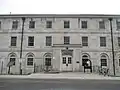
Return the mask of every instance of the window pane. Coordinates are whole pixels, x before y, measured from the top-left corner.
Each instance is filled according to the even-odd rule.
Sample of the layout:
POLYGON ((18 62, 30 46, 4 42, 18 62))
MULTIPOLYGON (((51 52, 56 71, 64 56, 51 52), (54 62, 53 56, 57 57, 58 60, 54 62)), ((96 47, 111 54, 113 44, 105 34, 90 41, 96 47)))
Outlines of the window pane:
POLYGON ((46 46, 51 46, 52 44, 52 37, 50 36, 46 36, 46 46))
POLYGON ((99 21, 99 29, 105 29, 105 25, 104 21, 99 21))
POLYGON ((118 45, 120 48, 120 37, 118 37, 118 45))
POLYGON ((11 46, 16 46, 17 37, 11 37, 11 46))
POLYGON ((34 57, 32 55, 28 55, 28 57, 34 57))
POLYGON ((68 21, 64 21, 64 28, 70 28, 70 22, 68 21))
POLYGON ((82 37, 82 46, 88 46, 88 37, 82 37))
POLYGON ((30 36, 29 38, 28 36, 28 46, 34 46, 34 36, 30 36))
POLYGON ((49 58, 53 57, 49 54, 45 55, 45 57, 49 58))
POLYGON ((28 58, 27 61, 27 65, 33 65, 33 58, 28 58))
POLYGON ((29 24, 29 28, 35 28, 35 21, 30 21, 29 24))
POLYGON ((117 29, 120 29, 120 21, 116 21, 117 27, 117 29))
POLYGON ((107 59, 101 59, 101 66, 107 66, 107 59))
POLYGON ((0 30, 1 28, 1 20, 0 22, 0 30))
POLYGON ((89 56, 86 55, 82 56, 82 59, 88 59, 88 57, 89 56))
POLYGON ((47 66, 51 66, 51 58, 45 58, 45 65, 47 66))
POLYGON ((101 59, 106 59, 106 57, 107 56, 103 55, 102 54, 101 59))
POLYGON ((14 57, 16 56, 12 54, 10 57, 14 57))
POLYGON ((63 57, 63 64, 66 64, 66 57, 63 57))
POLYGON ((13 65, 15 65, 15 58, 10 58, 10 62, 14 62, 13 65))
POLYGON ((46 28, 52 28, 52 21, 47 21, 46 24, 46 28))
POLYGON ((105 47, 106 45, 106 37, 100 37, 100 45, 101 47, 105 47))
POLYGON ((119 67, 120 65, 120 58, 119 60, 119 67))
POLYGON ((82 66, 88 65, 87 64, 88 59, 82 59, 82 66))
POLYGON ((87 28, 87 21, 82 21, 81 24, 82 24, 82 28, 87 28))
POLYGON ((82 66, 83 66, 87 65, 88 57, 87 55, 83 55, 82 58, 82 66))
POLYGON ((70 44, 70 37, 65 36, 64 39, 64 44, 70 44))
POLYGON ((68 57, 68 64, 72 64, 72 62, 71 57, 68 57))
POLYGON ((18 27, 18 21, 13 21, 12 28, 13 29, 17 29, 18 27))

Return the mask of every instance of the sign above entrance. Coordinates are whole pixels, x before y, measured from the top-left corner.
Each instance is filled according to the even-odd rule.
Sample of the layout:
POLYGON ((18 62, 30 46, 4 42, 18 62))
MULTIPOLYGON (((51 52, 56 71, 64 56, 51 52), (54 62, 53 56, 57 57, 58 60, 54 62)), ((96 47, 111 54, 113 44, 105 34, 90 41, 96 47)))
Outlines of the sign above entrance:
POLYGON ((61 50, 63 56, 64 55, 68 55, 73 56, 73 50, 61 50))

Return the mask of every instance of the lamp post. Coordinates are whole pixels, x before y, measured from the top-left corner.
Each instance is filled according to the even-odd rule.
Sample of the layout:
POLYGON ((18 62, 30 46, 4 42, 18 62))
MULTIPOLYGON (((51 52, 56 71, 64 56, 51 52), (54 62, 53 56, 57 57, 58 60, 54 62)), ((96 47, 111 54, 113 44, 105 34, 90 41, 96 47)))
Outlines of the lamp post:
POLYGON ((112 18, 109 18, 110 24, 111 35, 111 39, 112 49, 112 53, 113 65, 113 69, 114 77, 116 75, 115 70, 115 65, 114 52, 114 46, 113 42, 114 44, 113 40, 113 36, 112 23, 112 18))
POLYGON ((22 53, 23 41, 23 36, 24 32, 23 34, 24 30, 24 27, 25 17, 22 17, 22 27, 21 38, 21 42, 20 55, 20 73, 22 76, 22 70, 21 65, 22 63, 21 64, 22 60, 22 53))

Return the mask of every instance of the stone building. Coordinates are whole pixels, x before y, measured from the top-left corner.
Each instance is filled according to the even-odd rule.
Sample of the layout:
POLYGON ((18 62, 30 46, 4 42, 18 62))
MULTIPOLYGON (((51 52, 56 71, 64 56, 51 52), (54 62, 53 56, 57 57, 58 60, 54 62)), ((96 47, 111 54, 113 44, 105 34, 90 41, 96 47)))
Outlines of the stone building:
POLYGON ((92 65, 93 72, 97 72, 99 66, 105 67, 109 69, 110 74, 113 74, 113 63, 115 66, 115 73, 118 74, 120 73, 120 15, 103 15, 81 14, 82 15, 74 14, 33 14, 12 14, 10 15, 0 15, 0 73, 6 74, 10 73, 15 74, 19 74, 21 69, 23 74, 31 73, 36 72, 42 72, 46 65, 47 66, 51 67, 52 72, 53 71, 58 71, 62 72, 64 71, 83 72, 83 67, 87 60, 90 60, 92 65), (112 30, 113 37, 114 55, 114 64, 113 61, 113 56, 111 38, 111 28, 112 30), (112 18, 112 24, 110 24, 110 22, 109 18, 112 18))

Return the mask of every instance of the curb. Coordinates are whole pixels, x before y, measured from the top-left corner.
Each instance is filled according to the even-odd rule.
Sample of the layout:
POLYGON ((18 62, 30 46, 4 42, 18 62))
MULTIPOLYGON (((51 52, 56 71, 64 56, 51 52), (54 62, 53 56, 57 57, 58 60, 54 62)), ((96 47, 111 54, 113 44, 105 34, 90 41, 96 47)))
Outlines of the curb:
POLYGON ((74 80, 72 79, 77 80, 120 80, 120 78, 116 77, 107 77, 101 78, 103 77, 99 78, 95 78, 95 77, 93 78, 89 77, 91 78, 85 77, 51 77, 53 76, 49 77, 48 76, 44 77, 46 76, 38 77, 24 76, 19 76, 13 77, 15 76, 8 76, 10 77, 6 76, 0 76, 0 79, 65 79, 74 80))

